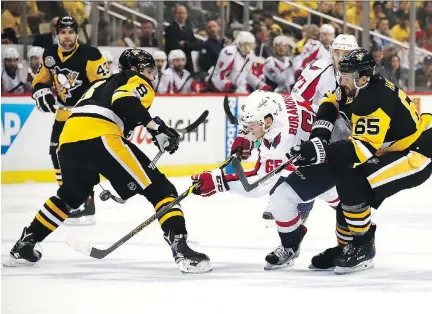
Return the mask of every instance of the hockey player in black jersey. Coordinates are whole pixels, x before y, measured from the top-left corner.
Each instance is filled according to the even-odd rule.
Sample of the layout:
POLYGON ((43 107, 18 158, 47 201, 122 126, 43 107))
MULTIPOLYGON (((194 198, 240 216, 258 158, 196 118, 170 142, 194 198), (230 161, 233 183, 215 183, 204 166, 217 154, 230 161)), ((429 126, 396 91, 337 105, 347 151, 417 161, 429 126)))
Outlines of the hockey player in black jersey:
POLYGON ((301 155, 298 162, 300 166, 316 165, 326 161, 336 177, 336 184, 341 202, 337 209, 338 220, 343 220, 353 240, 343 248, 333 248, 314 258, 312 264, 320 262, 322 268, 335 266, 335 273, 344 273, 362 270, 372 267, 375 254, 375 227, 371 222, 371 207, 376 208, 387 198, 402 190, 415 187, 426 181, 432 173, 432 116, 418 113, 414 104, 406 94, 391 82, 379 76, 373 76, 375 63, 371 54, 363 49, 355 49, 340 60, 340 90, 327 94, 321 103, 318 113, 318 119, 311 135, 310 140, 293 149, 292 153, 301 155), (352 125, 352 135, 347 139, 328 144, 332 129, 340 110, 350 118, 352 125))
MULTIPOLYGON (((138 125, 146 126, 152 136, 155 143, 162 152, 167 151, 172 154, 178 149, 180 135, 175 130, 167 125, 159 118, 152 118, 148 112, 155 96, 152 85, 156 72, 155 61, 149 53, 139 49, 126 49, 119 58, 119 68, 121 72, 109 78, 95 81, 77 103, 67 121, 61 134, 58 155, 62 169, 63 183, 54 196, 50 197, 40 209, 29 227, 25 227, 20 238, 11 251, 10 260, 4 266, 32 265, 40 260, 42 254, 35 246, 59 227, 68 216, 71 208, 75 208, 84 201, 94 186, 99 183, 99 173, 108 179, 120 197, 125 200, 137 194, 143 195, 154 207, 157 211, 174 200, 178 196, 175 186, 156 168, 151 168, 149 159, 138 147, 127 140, 127 136, 138 125)), ((164 238, 171 248, 175 261, 179 264, 181 272, 196 273, 207 272, 211 270, 208 256, 190 249, 186 241, 187 235, 184 216, 180 205, 176 205, 158 219, 164 234, 164 238)))
MULTIPOLYGON (((49 152, 53 163, 57 184, 62 185, 62 174, 56 153, 59 143, 59 136, 70 113, 70 108, 74 106, 84 92, 92 82, 109 76, 108 64, 97 48, 78 44, 78 24, 71 16, 65 16, 58 19, 56 26, 56 35, 59 43, 45 49, 41 65, 32 83, 33 87, 33 97, 36 101, 37 108, 42 111, 56 113, 51 136, 49 152), (51 91, 53 84, 57 95, 57 102, 51 91)), ((65 223, 73 225, 78 224, 94 224, 95 207, 92 192, 82 205, 74 209, 65 223)))

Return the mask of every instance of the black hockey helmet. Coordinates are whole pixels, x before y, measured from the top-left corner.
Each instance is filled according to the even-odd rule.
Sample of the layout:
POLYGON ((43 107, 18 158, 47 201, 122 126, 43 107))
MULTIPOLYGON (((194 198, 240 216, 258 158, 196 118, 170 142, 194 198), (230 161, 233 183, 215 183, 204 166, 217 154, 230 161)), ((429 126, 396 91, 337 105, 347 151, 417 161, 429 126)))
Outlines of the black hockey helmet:
POLYGON ((364 76, 371 77, 374 72, 374 68, 376 64, 372 54, 367 51, 367 50, 362 48, 358 48, 349 52, 349 53, 342 57, 339 63, 339 71, 342 73, 358 73, 357 78, 364 76))
POLYGON ((58 19, 55 27, 56 33, 57 34, 59 33, 61 29, 68 28, 72 28, 78 35, 78 24, 74 18, 70 16, 63 16, 58 19))
POLYGON ((152 55, 148 52, 142 49, 133 48, 131 49, 127 49, 123 51, 119 58, 119 70, 122 71, 131 69, 133 66, 137 68, 140 73, 146 68, 150 67, 151 68, 156 68, 155 60, 152 55))

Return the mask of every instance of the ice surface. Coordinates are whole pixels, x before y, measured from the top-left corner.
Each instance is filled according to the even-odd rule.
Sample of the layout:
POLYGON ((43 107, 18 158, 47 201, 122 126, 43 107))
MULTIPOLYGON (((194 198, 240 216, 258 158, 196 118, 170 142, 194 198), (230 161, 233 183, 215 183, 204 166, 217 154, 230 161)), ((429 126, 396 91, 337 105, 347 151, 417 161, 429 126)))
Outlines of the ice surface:
MULTIPOLYGON (((72 250, 64 243, 67 237, 72 236, 101 248, 109 246, 152 214, 152 208, 143 198, 135 197, 122 206, 113 202, 97 202, 97 225, 85 227, 61 227, 43 243, 43 259, 35 266, 28 268, 2 268, 2 313, 12 314, 127 313, 221 313, 292 313, 297 310, 307 313, 314 311, 321 313, 349 312, 354 313, 398 313, 420 309, 427 314, 432 304, 432 179, 418 188, 402 192, 386 201, 375 215, 374 220, 378 225, 377 231, 375 269, 339 277, 330 272, 316 272, 306 269, 312 256, 335 244, 334 227, 334 211, 324 203, 318 201, 307 223, 309 231, 302 245, 302 252, 293 268, 279 271, 263 271, 264 257, 279 244, 276 228, 266 229, 261 219, 262 210, 266 204, 266 199, 248 199, 228 193, 207 198, 191 196, 183 203, 190 240, 198 242, 193 247, 208 254, 212 258, 213 272, 200 275, 186 275, 180 273, 163 238, 158 224, 154 223, 105 259, 96 260, 72 250)), ((57 190, 55 184, 24 184, 20 185, 2 185, 2 260, 6 259, 9 251, 26 225, 32 220, 39 206, 57 190)), ((179 191, 183 191, 189 184, 188 178, 173 179, 179 191)))

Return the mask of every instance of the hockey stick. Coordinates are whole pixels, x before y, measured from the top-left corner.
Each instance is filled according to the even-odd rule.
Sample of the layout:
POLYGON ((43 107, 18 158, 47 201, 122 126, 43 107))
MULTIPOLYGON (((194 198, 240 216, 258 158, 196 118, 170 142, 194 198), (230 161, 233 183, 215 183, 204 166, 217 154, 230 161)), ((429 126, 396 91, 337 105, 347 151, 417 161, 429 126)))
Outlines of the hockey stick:
POLYGON ((238 125, 239 124, 238 120, 233 114, 231 111, 229 104, 228 96, 227 93, 224 97, 223 105, 224 107, 224 111, 227 118, 230 123, 234 125, 238 125))
POLYGON ((205 121, 209 114, 209 110, 205 110, 194 122, 184 128, 180 129, 175 129, 178 133, 182 133, 182 134, 191 132, 192 131, 205 121))
MULTIPOLYGON (((142 223, 112 245, 106 249, 99 249, 92 246, 86 243, 75 241, 76 240, 67 239, 66 242, 70 247, 79 252, 85 255, 98 259, 102 259, 114 251, 137 234, 154 221, 158 219, 164 215, 173 207, 178 204, 191 194, 193 193, 194 189, 198 188, 202 184, 199 182, 192 184, 189 188, 170 203, 164 206, 160 209, 157 212, 142 223)), ((227 160, 222 163, 219 167, 221 169, 225 168, 233 160, 235 155, 231 155, 227 160)))
POLYGON ((249 192, 256 188, 261 184, 280 172, 286 167, 290 165, 295 162, 298 157, 297 155, 292 157, 286 162, 267 174, 263 177, 252 183, 249 183, 246 175, 241 165, 241 162, 238 158, 234 158, 232 164, 233 168, 235 172, 239 177, 239 179, 245 190, 245 191, 249 192))

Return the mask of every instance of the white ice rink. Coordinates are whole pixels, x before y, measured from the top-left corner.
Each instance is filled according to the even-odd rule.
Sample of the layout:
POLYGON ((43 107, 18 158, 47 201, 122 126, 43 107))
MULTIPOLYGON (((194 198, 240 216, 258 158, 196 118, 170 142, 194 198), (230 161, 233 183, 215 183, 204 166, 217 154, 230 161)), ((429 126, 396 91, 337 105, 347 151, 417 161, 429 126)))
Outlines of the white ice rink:
MULTIPOLYGON (((276 271, 263 271, 264 257, 279 244, 276 228, 266 229, 260 219, 266 200, 247 199, 227 193, 209 198, 190 196, 183 204, 190 240, 198 243, 191 246, 210 255, 214 272, 198 275, 188 275, 180 273, 163 238, 158 223, 154 223, 103 260, 96 260, 72 250, 64 243, 67 236, 74 236, 101 248, 109 246, 152 214, 152 207, 142 197, 135 197, 122 206, 111 201, 105 202, 97 201, 97 225, 86 227, 61 227, 43 243, 43 259, 31 268, 2 268, 1 312, 7 314, 49 314, 168 313, 172 314, 183 313, 269 313, 330 313, 399 313, 417 310, 427 313, 432 313, 432 179, 418 188, 400 193, 386 201, 373 218, 378 226, 377 231, 375 268, 367 271, 338 277, 331 272, 315 272, 307 269, 312 256, 335 244, 334 228, 335 212, 324 203, 317 203, 307 222, 309 231, 302 245, 302 252, 293 268, 276 271)), ((56 189, 55 184, 25 184, 21 185, 2 185, 1 197, 2 260, 6 259, 9 251, 21 233, 23 227, 32 220, 37 210, 56 189)), ((185 179, 173 179, 179 191, 183 191, 191 181, 185 179)))

